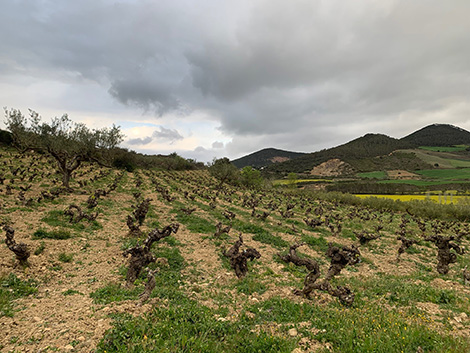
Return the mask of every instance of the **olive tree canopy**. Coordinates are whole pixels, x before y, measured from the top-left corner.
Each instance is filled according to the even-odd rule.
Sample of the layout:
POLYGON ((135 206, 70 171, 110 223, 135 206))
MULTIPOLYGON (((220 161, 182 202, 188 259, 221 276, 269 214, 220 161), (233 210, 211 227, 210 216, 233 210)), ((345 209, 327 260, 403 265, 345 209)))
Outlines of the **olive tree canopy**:
POLYGON ((230 183, 235 184, 239 181, 240 173, 237 167, 231 163, 229 159, 225 157, 226 158, 214 159, 212 163, 209 167, 210 174, 220 181, 218 188, 221 188, 224 183, 230 183))
POLYGON ((12 135, 14 145, 23 152, 30 149, 48 154, 56 160, 59 171, 62 175, 62 182, 64 187, 69 188, 69 183, 72 172, 78 168, 84 161, 96 162, 101 165, 109 164, 112 150, 123 140, 123 135, 120 131, 120 128, 113 125, 111 128, 94 129, 90 130, 84 123, 76 123, 69 119, 67 114, 52 119, 50 123, 43 122, 39 114, 30 110, 29 120, 19 110, 13 109, 7 110, 5 107, 5 125, 12 135))

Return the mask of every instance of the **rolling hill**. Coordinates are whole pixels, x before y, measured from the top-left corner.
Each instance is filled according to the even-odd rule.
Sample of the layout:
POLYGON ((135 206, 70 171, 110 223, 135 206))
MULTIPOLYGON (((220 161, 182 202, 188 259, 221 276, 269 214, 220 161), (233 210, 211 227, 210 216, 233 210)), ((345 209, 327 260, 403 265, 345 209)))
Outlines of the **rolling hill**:
POLYGON ((355 171, 362 172, 381 170, 401 169, 412 170, 432 168, 430 164, 411 151, 422 146, 441 146, 470 145, 470 132, 456 126, 445 124, 433 124, 416 131, 400 139, 381 134, 368 134, 336 147, 307 154, 297 153, 272 149, 267 149, 259 151, 233 161, 238 168, 248 165, 258 168, 266 166, 267 173, 287 173, 291 172, 302 173, 309 172, 315 167, 331 159, 336 158, 348 163, 355 171), (273 163, 272 160, 275 156, 279 156, 279 163, 273 163), (290 158, 282 162, 282 157, 290 158))
POLYGON ((285 162, 272 165, 266 169, 270 172, 281 173, 292 172, 301 173, 310 171, 314 167, 331 159, 337 158, 350 164, 356 170, 361 171, 374 170, 381 167, 387 163, 396 163, 395 158, 389 154, 394 151, 413 147, 409 143, 380 134, 366 134, 366 135, 349 142, 343 145, 313 153, 285 162), (368 158, 368 167, 363 161, 368 158), (373 160, 374 157, 385 156, 381 158, 373 160))
POLYGON ((470 145, 470 132, 456 126, 445 124, 433 124, 416 131, 409 135, 402 138, 401 140, 409 143, 417 147, 422 146, 443 146, 466 145, 470 145))
POLYGON ((305 153, 285 151, 283 150, 272 148, 266 148, 243 157, 233 160, 232 163, 238 168, 242 168, 246 166, 251 166, 255 168, 261 168, 275 163, 279 163, 287 161, 306 155, 305 153))

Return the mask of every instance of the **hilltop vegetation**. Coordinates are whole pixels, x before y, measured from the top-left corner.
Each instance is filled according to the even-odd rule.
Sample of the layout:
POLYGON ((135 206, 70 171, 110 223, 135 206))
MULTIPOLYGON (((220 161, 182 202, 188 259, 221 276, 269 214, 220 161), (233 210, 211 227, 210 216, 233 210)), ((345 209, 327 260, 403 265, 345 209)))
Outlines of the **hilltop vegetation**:
POLYGON ((446 124, 434 124, 425 127, 401 139, 417 147, 422 146, 445 146, 449 147, 457 145, 470 145, 470 132, 455 126, 446 124))
POLYGON ((287 151, 271 148, 266 148, 243 157, 231 161, 236 167, 240 169, 246 166, 250 166, 258 169, 276 163, 284 162, 288 160, 294 159, 305 155, 305 153, 293 152, 287 151))
POLYGON ((470 350, 468 334, 470 309, 468 287, 462 271, 470 262, 461 250, 469 245, 468 207, 415 202, 407 205, 386 200, 360 200, 349 196, 284 189, 259 189, 255 191, 221 182, 206 171, 135 170, 131 172, 103 167, 87 162, 71 176, 70 190, 61 189, 60 175, 54 172, 54 160, 34 151, 21 154, 11 149, 3 149, 0 156, 2 222, 13 228, 16 244, 24 243, 30 249, 29 268, 24 270, 6 243, 0 245, 0 325, 4 328, 0 346, 3 351, 59 351, 138 352, 162 351, 189 352, 300 352, 304 351, 363 352, 462 352, 470 350), (255 249, 261 256, 246 263, 247 273, 240 278, 235 274, 233 257, 228 256, 242 233, 241 250, 255 249), (132 283, 130 258, 145 248, 149 249, 148 261, 132 283), (293 244, 301 245, 295 254, 314 267, 284 261, 293 244), (435 235, 451 245, 443 258, 435 243, 435 235), (360 255, 345 262, 347 251, 356 247, 360 255), (416 242, 406 246, 404 238, 416 242))
MULTIPOLYGON (((439 124, 433 124, 400 139, 396 139, 382 134, 368 134, 342 145, 336 147, 298 156, 289 156, 289 160, 273 164, 269 159, 273 157, 273 149, 262 150, 238 159, 232 162, 239 168, 250 165, 256 168, 267 166, 264 170, 265 175, 273 175, 277 176, 286 175, 293 172, 307 174, 316 166, 333 159, 338 159, 349 164, 357 173, 400 169, 410 171, 433 168, 437 164, 438 168, 442 165, 432 157, 432 153, 450 152, 454 160, 451 167, 462 167, 460 159, 468 159, 468 147, 470 143, 470 132, 451 125, 439 124)), ((447 155, 444 159, 450 159, 447 155)))
MULTIPOLYGON (((368 134, 345 144, 334 148, 313 153, 297 158, 293 160, 269 166, 266 171, 275 173, 285 173, 290 172, 303 173, 308 172, 314 167, 333 158, 337 158, 348 163, 358 171, 366 172, 375 170, 377 168, 393 167, 397 162, 401 163, 401 159, 397 160, 396 156, 389 156, 389 154, 397 150, 411 148, 410 144, 401 141, 384 135, 376 134, 368 134)), ((420 160, 412 156, 407 156, 408 163, 414 166, 424 164, 420 160)))

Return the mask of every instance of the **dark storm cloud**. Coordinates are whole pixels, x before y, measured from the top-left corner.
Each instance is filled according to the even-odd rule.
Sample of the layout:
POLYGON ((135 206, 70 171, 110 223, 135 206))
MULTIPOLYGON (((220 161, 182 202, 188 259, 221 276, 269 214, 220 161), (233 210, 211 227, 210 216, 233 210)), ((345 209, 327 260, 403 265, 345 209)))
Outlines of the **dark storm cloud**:
POLYGON ((227 108, 223 117, 223 129, 243 134, 279 133, 288 127, 319 126, 348 122, 352 115, 366 123, 369 117, 386 120, 404 111, 418 108, 424 112, 446 108, 442 98, 468 95, 470 91, 469 68, 470 48, 461 44, 470 39, 468 22, 465 18, 470 4, 462 2, 390 2, 390 6, 364 2, 356 9, 358 2, 331 2, 331 8, 319 2, 308 1, 284 6, 279 1, 258 9, 238 32, 237 41, 228 44, 208 43, 187 57, 193 65, 193 84, 207 95, 212 95, 227 108))
MULTIPOLYGON (((470 128, 467 98, 470 94, 470 20, 470 2, 462 0, 449 1, 431 0, 294 1, 268 0, 229 2, 209 1, 136 1, 86 0, 77 2, 16 0, 2 3, 3 18, 0 24, 0 76, 10 78, 16 75, 40 77, 67 82, 97 81, 118 103, 139 107, 148 114, 153 113, 158 117, 172 114, 190 120, 193 112, 203 112, 211 119, 220 122, 220 129, 234 140, 223 147, 232 154, 245 153, 268 146, 307 151, 334 145, 368 132, 383 132, 399 137, 436 120, 470 128)), ((173 143, 182 137, 161 128, 159 138, 173 143)), ((137 144, 150 143, 150 136, 128 141, 137 144)))
POLYGON ((157 82, 148 82, 146 79, 130 78, 128 79, 124 79, 113 82, 111 87, 108 92, 119 101, 125 104, 134 104, 147 110, 154 110, 159 116, 169 111, 178 109, 181 105, 177 97, 173 96, 166 85, 161 85, 157 82))

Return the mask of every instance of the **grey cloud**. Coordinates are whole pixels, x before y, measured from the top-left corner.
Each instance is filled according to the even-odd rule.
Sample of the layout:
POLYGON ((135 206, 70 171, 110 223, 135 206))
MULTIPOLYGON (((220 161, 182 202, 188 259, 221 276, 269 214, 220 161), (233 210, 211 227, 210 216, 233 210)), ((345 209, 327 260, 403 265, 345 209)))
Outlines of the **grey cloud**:
POLYGON ((153 141, 151 137, 145 137, 144 139, 140 138, 130 139, 125 142, 130 145, 146 145, 153 141))
POLYGON ((314 129, 319 125, 338 125, 348 121, 353 116, 363 123, 365 130, 371 117, 384 120, 393 119, 397 114, 417 107, 425 113, 447 108, 448 100, 443 97, 463 97, 470 94, 470 67, 464 64, 470 57, 470 48, 459 48, 468 36, 470 27, 463 14, 470 9, 470 5, 461 1, 454 3, 392 1, 388 7, 374 2, 356 11, 357 3, 331 2, 330 9, 324 9, 325 3, 315 2, 298 2, 295 7, 282 2, 270 1, 271 6, 260 7, 239 31, 236 40, 219 43, 209 42, 187 56, 193 67, 193 82, 205 95, 214 97, 215 105, 221 112, 222 130, 238 134, 274 134, 297 127, 314 129), (448 28, 455 21, 459 24, 448 28))
POLYGON ((145 138, 140 138, 130 139, 125 142, 130 145, 146 145, 150 143, 155 140, 160 143, 167 142, 172 145, 175 141, 185 139, 176 129, 168 129, 160 125, 159 130, 154 131, 151 136, 143 137, 145 138))
POLYGON ((178 140, 182 140, 184 137, 175 129, 169 129, 165 128, 162 126, 160 126, 160 131, 157 131, 159 130, 153 132, 152 137, 161 140, 165 141, 169 141, 172 143, 178 140))
MULTIPOLYGON (((27 77, 63 82, 85 90, 90 82, 109 94, 115 102, 131 107, 138 107, 146 113, 191 120, 193 112, 201 112, 220 123, 220 130, 234 141, 221 147, 216 143, 204 153, 246 153, 268 146, 301 151, 309 151, 332 146, 373 130, 400 137, 437 119, 469 128, 467 99, 470 95, 470 23, 468 19, 470 4, 467 0, 442 1, 438 0, 370 0, 346 2, 342 0, 297 0, 295 4, 281 0, 264 0, 229 2, 209 1, 195 3, 189 0, 136 1, 86 0, 71 2, 52 0, 45 2, 19 0, 2 3, 3 18, 0 24, 0 80, 27 77)), ((171 143, 183 139, 178 131, 161 127, 154 135, 127 141, 137 145, 149 144, 155 138, 171 143)), ((73 93, 73 106, 83 105, 83 95, 73 93)), ((100 104, 93 101, 93 110, 100 104)))
POLYGON ((158 82, 149 82, 144 79, 139 80, 139 79, 132 78, 113 82, 109 92, 111 95, 124 104, 134 104, 147 110, 154 110, 159 116, 171 110, 175 110, 180 107, 180 103, 178 99, 170 93, 168 88, 163 85, 159 85, 158 82))
POLYGON ((219 141, 214 141, 212 144, 212 148, 215 149, 220 149, 224 147, 224 143, 219 141))

